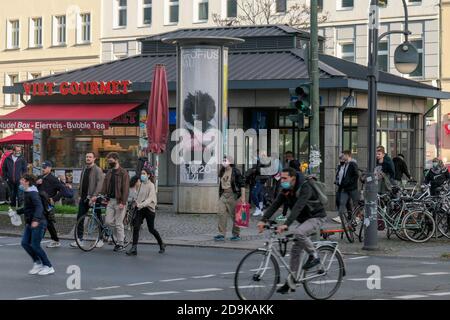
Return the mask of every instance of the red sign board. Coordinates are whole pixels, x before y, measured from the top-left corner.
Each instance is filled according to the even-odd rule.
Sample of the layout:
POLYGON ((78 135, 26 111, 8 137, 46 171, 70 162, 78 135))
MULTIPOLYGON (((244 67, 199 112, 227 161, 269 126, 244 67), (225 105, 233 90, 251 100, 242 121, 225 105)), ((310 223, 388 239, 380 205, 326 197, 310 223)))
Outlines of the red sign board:
MULTIPOLYGON (((62 82, 57 88, 59 89, 59 93, 64 96, 71 95, 75 96, 78 95, 125 95, 129 93, 129 86, 131 85, 131 81, 127 80, 122 80, 120 81, 115 81, 99 82, 95 81, 83 82, 62 82)), ((36 83, 23 83, 25 95, 34 96, 50 96, 56 94, 55 89, 57 85, 53 82, 38 82, 36 83)))

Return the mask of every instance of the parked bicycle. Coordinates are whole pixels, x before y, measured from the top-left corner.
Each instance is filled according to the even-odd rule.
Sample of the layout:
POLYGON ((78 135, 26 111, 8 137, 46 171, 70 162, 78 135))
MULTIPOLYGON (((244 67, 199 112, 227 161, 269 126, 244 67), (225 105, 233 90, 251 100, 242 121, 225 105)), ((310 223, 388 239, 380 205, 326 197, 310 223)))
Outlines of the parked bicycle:
MULTIPOLYGON (((336 293, 340 286, 345 275, 345 268, 343 258, 338 248, 338 243, 333 241, 322 241, 314 242, 320 258, 321 264, 308 270, 304 270, 302 267, 307 261, 308 255, 303 251, 300 258, 301 263, 298 271, 295 273, 291 270, 288 263, 285 259, 288 244, 291 240, 295 241, 292 234, 285 236, 279 236, 276 230, 277 225, 275 221, 265 224, 265 229, 270 231, 270 236, 264 247, 252 251, 242 258, 238 266, 235 275, 234 281, 236 293, 241 300, 267 300, 271 298, 277 287, 280 282, 280 264, 285 267, 288 272, 288 281, 291 288, 299 287, 301 284, 309 296, 314 299, 323 300, 328 299, 336 293)), ((321 232, 323 235, 328 233, 321 232)))

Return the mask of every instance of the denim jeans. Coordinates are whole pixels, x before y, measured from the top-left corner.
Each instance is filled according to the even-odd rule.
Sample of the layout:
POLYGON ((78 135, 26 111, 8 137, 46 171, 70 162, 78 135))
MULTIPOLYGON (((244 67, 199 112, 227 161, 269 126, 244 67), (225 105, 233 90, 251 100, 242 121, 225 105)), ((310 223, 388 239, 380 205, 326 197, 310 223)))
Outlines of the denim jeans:
POLYGON ((53 267, 49 260, 44 250, 42 249, 41 244, 47 225, 47 222, 40 222, 36 228, 32 228, 30 224, 26 224, 24 232, 22 239, 21 245, 30 256, 35 263, 41 263, 46 266, 53 267))
MULTIPOLYGON (((260 202, 264 202, 263 193, 263 183, 262 185, 261 181, 257 180, 254 187, 252 191, 252 202, 256 205, 254 206, 259 207, 260 202)), ((262 209, 264 208, 259 208, 262 209)))

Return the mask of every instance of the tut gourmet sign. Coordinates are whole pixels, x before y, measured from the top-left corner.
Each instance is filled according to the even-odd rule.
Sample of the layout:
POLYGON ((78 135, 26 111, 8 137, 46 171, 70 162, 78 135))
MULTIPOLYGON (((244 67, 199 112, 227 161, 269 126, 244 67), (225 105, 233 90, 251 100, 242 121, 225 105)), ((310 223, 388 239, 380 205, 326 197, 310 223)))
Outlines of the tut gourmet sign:
POLYGON ((64 96, 71 95, 75 96, 78 95, 125 95, 129 93, 129 86, 131 85, 131 81, 127 80, 123 80, 119 81, 109 81, 105 82, 101 81, 99 82, 95 81, 81 82, 63 82, 57 86, 57 84, 53 82, 22 83, 25 95, 32 96, 50 96, 59 93, 64 96))

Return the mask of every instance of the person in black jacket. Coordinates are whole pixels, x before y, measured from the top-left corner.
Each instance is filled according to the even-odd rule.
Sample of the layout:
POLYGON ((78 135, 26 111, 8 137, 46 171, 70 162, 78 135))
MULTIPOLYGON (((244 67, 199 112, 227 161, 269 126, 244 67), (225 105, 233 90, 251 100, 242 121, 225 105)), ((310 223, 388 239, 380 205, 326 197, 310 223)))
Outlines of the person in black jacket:
POLYGON ((142 171, 144 167, 148 167, 149 165, 149 160, 147 156, 146 151, 143 149, 142 148, 139 152, 139 156, 136 170, 136 175, 139 176, 142 171))
POLYGON ((216 241, 224 241, 225 239, 227 228, 227 220, 231 217, 233 225, 231 241, 240 241, 240 228, 235 225, 235 210, 236 204, 239 199, 243 204, 245 201, 245 184, 241 173, 234 165, 231 157, 224 157, 222 166, 219 175, 220 180, 219 189, 219 194, 218 223, 219 234, 213 238, 216 241))
POLYGON ((404 155, 402 154, 398 154, 397 157, 393 158, 393 161, 395 169, 395 180, 398 185, 402 185, 402 179, 403 175, 407 175, 405 176, 410 180, 411 180, 411 176, 408 169, 407 165, 404 159, 404 155))
POLYGON ((376 150, 377 166, 381 166, 382 167, 382 171, 391 181, 394 180, 395 176, 395 167, 393 162, 391 158, 386 154, 385 149, 383 146, 378 146, 376 150))
MULTIPOLYGON (((55 202, 59 201, 62 197, 66 188, 62 182, 56 177, 52 174, 52 170, 53 164, 49 161, 44 161, 41 166, 42 170, 42 175, 39 176, 36 184, 39 191, 41 193, 49 200, 48 206, 54 206, 55 202)), ((55 225, 52 217, 46 217, 48 223, 47 228, 51 236, 52 241, 47 246, 47 248, 55 248, 61 246, 55 225)))
MULTIPOLYGON (((282 205, 287 204, 291 211, 284 225, 279 226, 277 230, 280 233, 286 231, 293 222, 297 221, 298 225, 292 229, 296 240, 292 247, 290 265, 291 271, 295 274, 299 268, 300 260, 300 255, 303 249, 309 254, 309 258, 303 267, 306 271, 320 264, 320 259, 314 245, 309 236, 320 231, 321 226, 326 222, 326 212, 324 207, 319 200, 318 194, 312 185, 311 179, 306 179, 302 173, 296 172, 294 168, 283 169, 281 176, 281 190, 276 199, 269 208, 265 210, 262 220, 257 225, 259 232, 263 232, 265 225, 282 205)), ((296 290, 289 286, 288 281, 276 291, 283 294, 296 290)))
POLYGON ((55 271, 45 252, 41 247, 41 242, 43 238, 47 224, 46 218, 43 213, 43 207, 42 202, 35 184, 36 179, 33 175, 25 174, 20 180, 20 187, 24 193, 24 207, 18 210, 17 213, 25 215, 25 228, 21 244, 22 246, 32 259, 34 264, 32 269, 29 272, 29 274, 47 275, 55 273, 55 271))
POLYGON ((424 180, 425 184, 430 184, 430 191, 431 195, 438 195, 438 189, 446 182, 450 180, 450 174, 448 170, 444 165, 442 161, 438 158, 434 158, 432 162, 432 168, 428 172, 424 180))
POLYGON ((19 146, 15 146, 13 152, 5 160, 2 166, 3 177, 5 178, 8 183, 11 198, 10 201, 12 207, 22 205, 22 194, 19 190, 20 180, 23 174, 27 173, 27 163, 25 159, 22 155, 22 148, 19 146))
POLYGON ((348 216, 347 203, 350 198, 354 206, 359 202, 358 180, 359 176, 358 167, 355 161, 353 161, 351 151, 345 150, 343 153, 343 157, 344 163, 343 167, 342 176, 339 176, 340 181, 339 182, 338 192, 340 197, 339 202, 339 214, 342 222, 343 221, 342 216, 347 213, 348 216))

